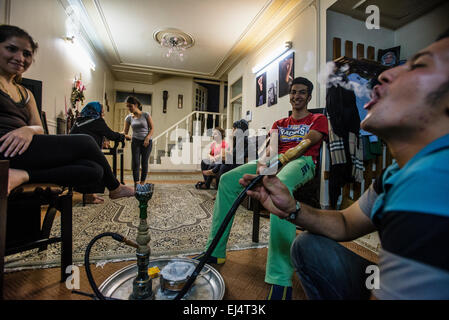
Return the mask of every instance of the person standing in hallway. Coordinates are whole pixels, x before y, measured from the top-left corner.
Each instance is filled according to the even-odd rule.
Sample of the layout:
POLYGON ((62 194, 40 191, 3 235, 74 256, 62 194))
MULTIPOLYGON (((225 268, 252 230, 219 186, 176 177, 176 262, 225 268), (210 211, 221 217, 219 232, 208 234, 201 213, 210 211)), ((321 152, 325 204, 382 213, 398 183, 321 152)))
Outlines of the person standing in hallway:
POLYGON ((149 113, 142 111, 142 104, 138 99, 130 95, 126 100, 126 105, 130 113, 125 119, 124 130, 125 137, 131 140, 132 160, 132 167, 134 184, 135 188, 140 181, 141 185, 145 184, 148 172, 148 162, 152 148, 152 136, 154 131, 154 127, 152 119, 149 113), (128 135, 130 127, 132 128, 132 137, 128 135))

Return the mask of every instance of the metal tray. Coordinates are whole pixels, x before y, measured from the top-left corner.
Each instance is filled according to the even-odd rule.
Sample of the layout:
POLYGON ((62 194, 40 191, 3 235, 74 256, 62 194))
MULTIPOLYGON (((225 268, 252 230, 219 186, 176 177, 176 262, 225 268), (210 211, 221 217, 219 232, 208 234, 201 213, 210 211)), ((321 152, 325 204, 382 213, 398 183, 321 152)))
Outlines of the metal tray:
MULTIPOLYGON (((201 272, 205 273, 202 277, 198 276, 188 292, 184 295, 183 300, 222 300, 225 290, 225 284, 223 279, 216 269, 207 264, 205 264, 201 272)), ((132 264, 116 272, 112 275, 104 282, 99 286, 99 290, 104 296, 119 299, 128 300, 133 288, 132 284, 137 274, 137 264, 132 264)), ((152 279, 152 287, 156 300, 173 300, 176 296, 178 292, 161 291, 159 278, 152 279)), ((158 267, 161 271, 167 263, 181 261, 198 265, 199 261, 186 258, 159 258, 157 259, 151 259, 149 263, 149 267, 158 267)))

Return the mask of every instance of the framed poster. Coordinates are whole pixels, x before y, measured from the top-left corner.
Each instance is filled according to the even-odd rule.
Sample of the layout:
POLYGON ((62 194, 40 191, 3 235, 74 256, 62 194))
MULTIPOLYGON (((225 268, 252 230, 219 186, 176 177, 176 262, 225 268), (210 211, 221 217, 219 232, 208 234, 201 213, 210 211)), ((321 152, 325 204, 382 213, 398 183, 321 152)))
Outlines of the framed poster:
POLYGON ((183 96, 184 95, 180 94, 178 96, 178 109, 182 109, 183 107, 183 96))
POLYGON ((378 62, 385 66, 392 67, 396 66, 399 64, 400 58, 400 46, 399 46, 387 49, 379 49, 378 52, 378 62))
POLYGON ((284 96, 288 94, 289 92, 289 87, 291 82, 294 78, 294 52, 291 52, 290 54, 280 61, 279 62, 279 98, 284 96))
POLYGON ((273 105, 277 104, 277 81, 273 81, 275 82, 270 83, 268 87, 268 97, 267 106, 269 107, 273 105))
POLYGON ((266 103, 266 72, 257 77, 256 80, 256 107, 260 106, 266 103))

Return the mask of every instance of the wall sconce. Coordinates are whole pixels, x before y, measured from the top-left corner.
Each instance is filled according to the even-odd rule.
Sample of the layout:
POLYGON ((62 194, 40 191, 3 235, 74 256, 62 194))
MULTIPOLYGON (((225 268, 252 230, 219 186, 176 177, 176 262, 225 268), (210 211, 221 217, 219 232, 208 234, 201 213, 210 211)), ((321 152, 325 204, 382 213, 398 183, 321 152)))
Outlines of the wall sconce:
POLYGON ((262 70, 273 62, 280 57, 286 52, 292 48, 292 43, 291 41, 287 41, 284 46, 280 48, 274 52, 267 58, 263 61, 252 68, 252 72, 256 74, 257 73, 262 70))
POLYGON ((63 39, 63 40, 70 44, 70 46, 69 50, 71 50, 73 55, 78 61, 84 65, 88 65, 94 72, 96 67, 96 66, 94 62, 92 60, 86 49, 84 48, 82 43, 77 39, 73 36, 66 36, 61 38, 63 39))
POLYGON ((75 37, 73 36, 70 37, 68 36, 64 37, 61 38, 67 42, 72 42, 70 43, 74 44, 74 41, 75 37))

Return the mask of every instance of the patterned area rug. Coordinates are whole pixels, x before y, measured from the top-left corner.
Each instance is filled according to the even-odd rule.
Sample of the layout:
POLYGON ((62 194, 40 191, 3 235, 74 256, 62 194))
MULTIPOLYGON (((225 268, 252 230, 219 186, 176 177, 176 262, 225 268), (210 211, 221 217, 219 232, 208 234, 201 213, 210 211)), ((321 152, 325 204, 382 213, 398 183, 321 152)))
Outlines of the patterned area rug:
MULTIPOLYGON (((198 190, 189 184, 156 184, 153 196, 148 205, 148 223, 150 228, 151 242, 150 240, 151 257, 185 256, 203 252, 207 240, 211 224, 215 190, 198 190)), ((83 264, 85 250, 89 242, 97 235, 104 232, 116 232, 132 240, 136 239, 139 216, 138 201, 134 198, 128 198, 111 201, 105 195, 106 203, 95 205, 88 205, 83 208, 81 204, 73 207, 73 262, 77 265, 83 264)), ((267 247, 269 232, 269 219, 260 219, 260 242, 256 244, 251 241, 252 219, 252 213, 240 205, 236 213, 228 244, 228 250, 240 250, 250 248, 267 247)), ((53 244, 45 251, 38 253, 37 249, 14 255, 8 256, 5 263, 6 271, 59 266, 60 244, 53 244)), ((109 237, 97 241, 91 250, 91 262, 101 263, 129 260, 135 260, 135 249, 118 242, 109 237)), ((59 235, 60 221, 58 216, 54 222, 51 235, 59 235)))

